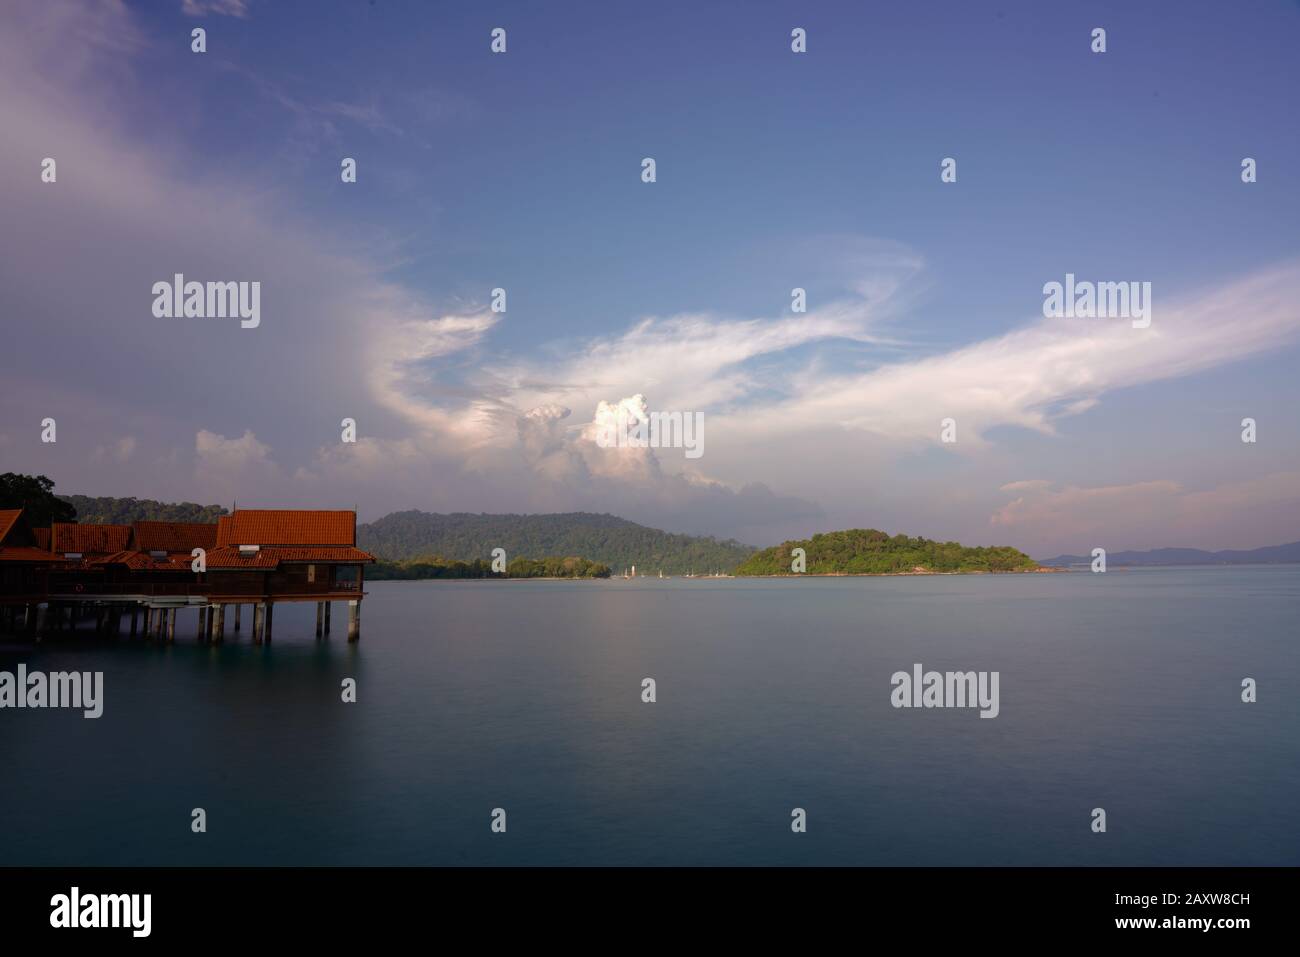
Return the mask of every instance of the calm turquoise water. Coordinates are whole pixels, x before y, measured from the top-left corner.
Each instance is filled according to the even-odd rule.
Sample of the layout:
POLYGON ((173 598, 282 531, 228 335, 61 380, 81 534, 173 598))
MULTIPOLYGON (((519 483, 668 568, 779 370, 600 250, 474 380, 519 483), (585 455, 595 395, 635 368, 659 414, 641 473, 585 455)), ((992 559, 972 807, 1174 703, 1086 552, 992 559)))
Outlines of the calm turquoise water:
POLYGON ((274 644, 196 645, 193 616, 182 619, 174 647, 127 641, 3 645, 0 669, 103 670, 105 715, 95 722, 75 712, 0 710, 0 864, 1300 864, 1300 651, 1297 646, 1300 566, 1121 571, 1032 576, 707 581, 374 583, 364 604, 362 642, 347 646, 341 607, 329 642, 314 641, 312 605, 277 608, 274 644), (973 710, 896 710, 890 706, 890 675, 917 662, 938 670, 999 670, 1001 716, 982 721, 973 710), (1109 815, 1106 835, 1090 833, 1090 810, 1100 805, 1109 815), (1258 679, 1259 703, 1240 703, 1240 680, 1258 679), (207 810, 209 833, 191 834, 190 811, 207 810), (808 810, 808 833, 789 831, 794 806, 808 810), (339 701, 344 677, 358 679, 358 703, 339 701), (641 678, 657 679, 657 703, 641 703, 641 678), (488 829, 494 807, 508 811, 506 835, 488 829))

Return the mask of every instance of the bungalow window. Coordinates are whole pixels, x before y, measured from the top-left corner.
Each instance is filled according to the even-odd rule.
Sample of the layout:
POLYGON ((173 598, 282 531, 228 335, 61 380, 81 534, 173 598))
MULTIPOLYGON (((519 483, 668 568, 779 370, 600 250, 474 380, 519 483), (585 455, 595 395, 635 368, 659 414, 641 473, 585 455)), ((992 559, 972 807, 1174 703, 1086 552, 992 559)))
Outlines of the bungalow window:
POLYGON ((340 565, 335 567, 334 574, 335 586, 342 590, 354 590, 357 586, 359 566, 353 565, 340 565))

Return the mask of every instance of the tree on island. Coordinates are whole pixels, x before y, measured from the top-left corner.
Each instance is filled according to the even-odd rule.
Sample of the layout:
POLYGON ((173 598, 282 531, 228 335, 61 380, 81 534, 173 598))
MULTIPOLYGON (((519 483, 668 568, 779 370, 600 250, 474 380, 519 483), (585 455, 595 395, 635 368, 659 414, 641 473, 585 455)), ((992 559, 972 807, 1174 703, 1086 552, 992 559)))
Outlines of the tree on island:
POLYGON ((791 575, 794 548, 802 548, 806 556, 805 574, 893 574, 921 572, 1010 572, 1035 570, 1039 565, 1027 555, 1009 546, 967 547, 955 542, 940 542, 901 535, 891 536, 876 529, 851 529, 814 535, 810 540, 785 542, 781 545, 758 552, 742 563, 734 573, 739 576, 791 575))
POLYGON ((53 491, 55 483, 45 475, 31 476, 9 472, 0 474, 0 509, 23 509, 26 523, 31 527, 46 527, 55 522, 76 522, 77 512, 74 506, 54 495, 53 491))

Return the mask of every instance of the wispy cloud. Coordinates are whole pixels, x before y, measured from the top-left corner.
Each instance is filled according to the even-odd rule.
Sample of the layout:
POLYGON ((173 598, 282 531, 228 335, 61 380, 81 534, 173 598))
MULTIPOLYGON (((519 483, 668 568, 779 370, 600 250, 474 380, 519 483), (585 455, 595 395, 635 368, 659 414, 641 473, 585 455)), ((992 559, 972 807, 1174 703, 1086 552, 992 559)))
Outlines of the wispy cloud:
POLYGON ((182 12, 187 15, 198 17, 213 15, 231 16, 246 19, 249 15, 249 0, 182 0, 182 12))

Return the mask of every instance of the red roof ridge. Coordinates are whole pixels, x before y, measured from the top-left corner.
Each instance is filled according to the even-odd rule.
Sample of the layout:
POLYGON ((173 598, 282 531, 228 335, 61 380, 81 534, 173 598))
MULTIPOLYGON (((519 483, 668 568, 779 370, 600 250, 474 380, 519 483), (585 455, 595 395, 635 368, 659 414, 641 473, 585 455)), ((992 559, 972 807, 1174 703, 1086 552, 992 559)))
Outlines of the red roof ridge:
POLYGON ((225 516, 218 522, 217 545, 302 546, 355 546, 355 512, 350 510, 260 509, 237 509, 231 515, 225 516))
POLYGON ((6 509, 0 511, 0 542, 3 542, 5 538, 16 525, 22 514, 23 509, 6 509))
POLYGON ((194 547, 209 549, 216 545, 218 524, 214 523, 140 520, 132 524, 132 545, 142 551, 191 552, 194 547))
POLYGON ((85 553, 111 553, 123 550, 127 547, 131 533, 131 526, 127 525, 105 524, 55 523, 51 526, 51 551, 58 553, 78 552, 85 553))

